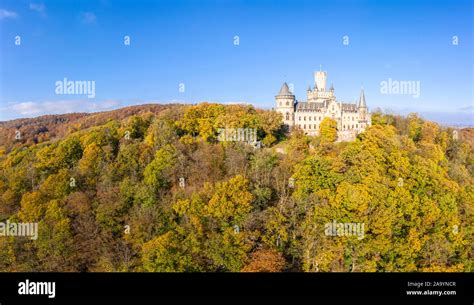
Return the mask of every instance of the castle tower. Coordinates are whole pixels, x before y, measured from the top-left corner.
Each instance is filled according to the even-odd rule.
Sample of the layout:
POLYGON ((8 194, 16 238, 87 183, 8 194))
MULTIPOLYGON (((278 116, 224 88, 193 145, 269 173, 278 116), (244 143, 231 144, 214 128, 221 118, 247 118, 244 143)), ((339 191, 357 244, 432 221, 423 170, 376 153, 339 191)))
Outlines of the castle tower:
POLYGON ((368 116, 368 109, 366 103, 364 91, 362 87, 358 105, 359 119, 360 131, 364 131, 366 127, 370 125, 370 122, 368 116))
POLYGON ((326 86, 327 72, 323 71, 319 70, 321 71, 316 71, 314 75, 316 85, 320 92, 321 91, 326 91, 326 86))
POLYGON ((286 125, 290 127, 294 125, 295 97, 289 90, 287 83, 285 82, 282 86, 279 92, 275 97, 276 105, 276 111, 282 114, 283 122, 286 125))

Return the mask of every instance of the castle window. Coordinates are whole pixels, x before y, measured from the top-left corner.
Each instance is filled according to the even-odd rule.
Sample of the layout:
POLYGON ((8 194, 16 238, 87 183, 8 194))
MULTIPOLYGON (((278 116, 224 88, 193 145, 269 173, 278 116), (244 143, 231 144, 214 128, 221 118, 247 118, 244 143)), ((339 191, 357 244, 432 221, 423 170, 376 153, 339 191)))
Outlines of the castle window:
POLYGON ((319 121, 321 121, 321 115, 319 118, 319 121))
POLYGON ((315 123, 314 125, 314 129, 317 129, 317 125, 315 123))
POLYGON ((301 117, 299 115, 298 120, 301 121, 301 117))
POLYGON ((311 116, 308 117, 309 121, 311 121, 311 116))
POLYGON ((343 129, 344 131, 346 127, 344 126, 346 125, 343 125, 343 129))
POLYGON ((308 128, 309 129, 311 129, 311 125, 309 123, 308 128))
POLYGON ((282 106, 282 102, 279 102, 279 106, 282 106))
POLYGON ((305 123, 303 128, 306 129, 306 125, 305 123))
POLYGON ((358 124, 356 124, 356 128, 358 128, 358 124))
POLYGON ((352 121, 354 121, 354 117, 352 117, 352 121))
POLYGON ((289 114, 290 113, 286 112, 286 120, 289 120, 289 114))
POLYGON ((289 102, 287 100, 286 105, 287 106, 289 106, 289 102))

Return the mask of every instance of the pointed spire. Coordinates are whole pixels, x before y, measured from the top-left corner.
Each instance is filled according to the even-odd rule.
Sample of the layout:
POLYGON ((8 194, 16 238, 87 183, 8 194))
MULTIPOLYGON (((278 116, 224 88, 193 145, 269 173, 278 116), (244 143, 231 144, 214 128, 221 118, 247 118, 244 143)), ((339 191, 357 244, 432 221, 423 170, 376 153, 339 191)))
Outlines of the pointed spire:
POLYGON ((330 91, 334 91, 334 87, 333 84, 331 84, 330 91))
POLYGON ((359 101, 359 108, 367 108, 366 103, 364 91, 364 90, 362 87, 359 101))
POLYGON ((286 82, 282 85, 282 86, 278 94, 279 95, 293 95, 289 90, 289 88, 286 82))
POLYGON ((307 91, 311 91, 311 86, 309 84, 307 91))

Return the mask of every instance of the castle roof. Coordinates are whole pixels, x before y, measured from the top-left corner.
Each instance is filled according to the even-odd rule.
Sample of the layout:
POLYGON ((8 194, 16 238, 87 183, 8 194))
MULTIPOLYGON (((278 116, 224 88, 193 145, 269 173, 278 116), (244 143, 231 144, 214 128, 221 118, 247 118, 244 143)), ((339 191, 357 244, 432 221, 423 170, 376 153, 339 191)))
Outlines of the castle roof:
MULTIPOLYGON (((317 110, 324 109, 325 107, 325 103, 311 102, 300 102, 298 101, 296 105, 296 109, 297 111, 301 110, 317 110)), ((358 111, 358 107, 357 104, 347 103, 338 103, 343 111, 358 111)))
POLYGON ((304 102, 298 102, 296 107, 298 111, 299 110, 313 110, 320 109, 324 108, 324 103, 305 102, 304 102))
POLYGON ((341 107, 343 111, 357 111, 358 109, 356 104, 346 103, 341 103, 341 107))
POLYGON ((289 90, 289 88, 286 82, 282 85, 282 86, 278 94, 280 96, 289 95, 293 95, 289 90))

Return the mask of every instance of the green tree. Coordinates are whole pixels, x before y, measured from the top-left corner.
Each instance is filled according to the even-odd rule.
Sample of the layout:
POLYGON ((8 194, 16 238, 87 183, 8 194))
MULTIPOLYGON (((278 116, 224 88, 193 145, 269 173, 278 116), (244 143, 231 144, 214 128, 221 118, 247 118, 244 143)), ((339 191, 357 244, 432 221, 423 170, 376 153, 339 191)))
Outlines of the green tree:
POLYGON ((320 124, 319 129, 320 135, 323 142, 334 142, 337 138, 337 122, 331 118, 325 117, 320 124))
POLYGON ((156 190, 167 187, 171 184, 170 177, 172 173, 173 166, 177 158, 177 152, 173 145, 167 145, 157 151, 153 160, 144 170, 144 182, 148 185, 152 187, 156 190))

